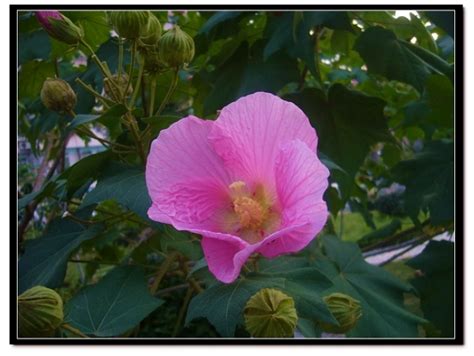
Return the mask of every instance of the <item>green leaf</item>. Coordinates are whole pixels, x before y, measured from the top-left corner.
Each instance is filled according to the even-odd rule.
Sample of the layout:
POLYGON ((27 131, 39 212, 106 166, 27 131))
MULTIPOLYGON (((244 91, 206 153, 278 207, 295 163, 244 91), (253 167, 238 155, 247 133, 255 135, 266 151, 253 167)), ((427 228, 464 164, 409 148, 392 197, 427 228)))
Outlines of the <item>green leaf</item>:
POLYGON ((425 80, 435 70, 431 67, 413 51, 413 45, 409 45, 405 42, 398 39, 394 32, 378 26, 367 28, 357 39, 354 47, 365 61, 367 65, 369 73, 379 74, 384 76, 388 79, 401 81, 409 84, 416 88, 419 92, 422 92, 425 80))
POLYGON ((419 153, 412 159, 399 162, 394 168, 393 171, 395 178, 398 182, 406 186, 405 197, 405 207, 409 215, 413 217, 418 216, 419 210, 429 208, 430 214, 431 224, 438 225, 451 222, 454 218, 454 145, 452 141, 432 141, 426 143, 423 151, 419 153))
POLYGON ((99 203, 106 200, 114 200, 130 210, 134 212, 144 219, 149 221, 147 211, 151 204, 151 200, 148 193, 145 181, 145 176, 144 171, 140 168, 116 164, 109 167, 99 179, 95 188, 85 196, 81 206, 85 207, 89 205, 99 203))
POLYGON ((161 248, 163 252, 167 253, 167 251, 171 249, 182 253, 191 260, 198 260, 203 257, 202 250, 200 244, 197 240, 193 240, 190 233, 182 231, 178 231, 171 227, 165 224, 164 229, 164 233, 161 237, 161 248))
POLYGON ((110 130, 112 136, 117 136, 121 131, 120 118, 127 112, 127 108, 122 104, 118 104, 108 109, 104 114, 100 115, 96 115, 80 114, 75 117, 68 126, 67 130, 71 131, 80 126, 84 124, 91 123, 96 121, 102 124, 110 130))
POLYGON ((306 113, 317 130, 319 138, 319 149, 346 172, 334 170, 331 175, 339 184, 341 190, 343 201, 346 201, 351 191, 355 176, 368 153, 371 145, 381 141, 391 141, 386 120, 383 114, 385 104, 383 100, 350 90, 339 84, 335 84, 329 90, 327 99, 322 91, 315 89, 306 89, 298 94, 293 94, 285 97, 297 105, 306 113))
POLYGON ((235 18, 239 16, 240 16, 241 12, 237 11, 219 11, 212 15, 201 28, 198 32, 198 34, 204 33, 206 34, 208 33, 215 27, 219 24, 235 18))
POLYGON ((20 65, 28 61, 37 59, 48 60, 51 49, 51 46, 49 37, 47 33, 43 30, 42 30, 25 33, 19 33, 19 37, 18 40, 21 45, 18 49, 18 61, 20 65))
POLYGON ((403 305, 404 293, 412 292, 413 288, 395 277, 383 269, 369 264, 364 260, 358 246, 353 243, 343 242, 334 236, 323 236, 322 240, 326 258, 321 257, 315 261, 315 265, 328 276, 335 285, 324 293, 329 294, 333 292, 339 292, 347 294, 360 301, 362 308, 362 317, 356 325, 347 335, 353 337, 412 337, 418 335, 417 326, 425 320, 407 311, 403 305))
POLYGON ((98 234, 103 226, 95 225, 88 228, 70 220, 65 219, 61 219, 53 222, 46 233, 41 237, 32 241, 27 243, 25 252, 21 257, 18 264, 19 284, 18 288, 20 294, 24 291, 36 285, 42 285, 51 288, 55 288, 61 286, 65 275, 68 259, 73 250, 77 248, 82 242, 92 238, 98 234))
POLYGON ((442 333, 443 337, 454 337, 454 318, 455 314, 454 293, 454 243, 446 241, 430 241, 421 254, 407 262, 407 265, 423 272, 411 281, 419 293, 421 304, 421 308, 425 317, 437 327, 442 333))
POLYGON ((19 81, 18 79, 19 87, 19 97, 21 98, 36 99, 40 96, 40 92, 44 82, 48 77, 54 77, 55 74, 54 69, 54 65, 51 63, 43 61, 34 60, 25 63, 21 65, 19 73, 19 81))
POLYGON ((113 156, 112 151, 105 151, 88 156, 82 159, 67 169, 60 175, 60 179, 66 179, 67 196, 70 197, 80 188, 90 180, 96 179, 107 165, 113 156))
MULTIPOLYGON (((243 43, 232 57, 224 63, 218 72, 219 74, 214 82, 214 86, 205 101, 205 114, 212 113, 240 97, 258 91, 266 91, 275 93, 287 83, 293 81, 298 81, 299 75, 295 61, 284 55, 272 56, 265 63, 257 52, 249 58, 249 51, 247 43, 243 43)), ((251 49, 258 52, 258 46, 256 43, 251 49)))
POLYGON ((117 336, 134 327, 150 313, 163 304, 162 300, 152 297, 148 291, 144 273, 141 269, 135 266, 123 266, 115 268, 96 284, 83 289, 65 305, 65 322, 80 330, 85 334, 103 337, 117 336))
POLYGON ((246 276, 231 284, 225 284, 219 283, 215 284, 193 298, 189 306, 186 323, 198 317, 205 317, 214 325, 221 336, 228 337, 233 336, 237 325, 242 322, 242 311, 248 299, 260 289, 268 287, 280 289, 292 297, 295 301, 298 316, 307 318, 324 320, 328 322, 335 322, 321 297, 322 292, 331 285, 326 276, 314 267, 300 267, 309 265, 306 261, 302 266, 301 261, 293 261, 289 259, 277 259, 273 267, 263 263, 262 272, 246 276))
POLYGON ((24 196, 20 199, 18 201, 18 209, 20 210, 24 208, 33 201, 36 200, 41 200, 46 197, 51 195, 55 190, 57 186, 56 182, 51 180, 45 183, 40 190, 32 192, 24 196))

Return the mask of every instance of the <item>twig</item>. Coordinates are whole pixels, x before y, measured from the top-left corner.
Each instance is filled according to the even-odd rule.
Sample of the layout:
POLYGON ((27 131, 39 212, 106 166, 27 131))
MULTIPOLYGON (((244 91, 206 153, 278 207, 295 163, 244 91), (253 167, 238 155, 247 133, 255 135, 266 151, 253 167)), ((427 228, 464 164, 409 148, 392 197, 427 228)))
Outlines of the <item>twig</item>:
POLYGON ((152 285, 150 289, 151 294, 155 294, 157 290, 162 279, 171 265, 174 261, 178 254, 177 252, 171 252, 166 258, 163 262, 160 267, 157 271, 155 278, 152 285))
POLYGON ((194 290, 194 289, 190 284, 189 287, 183 300, 183 302, 179 311, 177 320, 174 328, 172 333, 172 337, 176 337, 176 336, 180 330, 180 327, 186 312, 189 303, 193 294, 194 290))

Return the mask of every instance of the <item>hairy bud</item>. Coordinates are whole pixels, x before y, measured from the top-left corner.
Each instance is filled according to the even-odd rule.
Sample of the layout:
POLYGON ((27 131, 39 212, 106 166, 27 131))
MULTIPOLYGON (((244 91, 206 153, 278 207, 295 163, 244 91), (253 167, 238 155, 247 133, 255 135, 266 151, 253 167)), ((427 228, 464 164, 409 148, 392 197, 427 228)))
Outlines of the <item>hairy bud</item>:
POLYGON ((293 337, 297 322, 298 317, 296 311, 294 301, 291 297, 276 289, 264 288, 251 297, 248 301, 244 309, 245 325, 248 332, 254 337, 293 337))
POLYGON ((178 27, 180 26, 176 26, 164 34, 159 41, 158 46, 158 52, 160 59, 170 67, 179 67, 192 61, 195 51, 195 47, 193 38, 178 27))
POLYGON ((84 35, 83 29, 75 25, 70 19, 63 15, 58 11, 37 11, 35 14, 38 20, 42 26, 47 32, 50 36, 64 43, 71 45, 76 45, 80 42, 84 35))
POLYGON ((108 13, 109 20, 114 29, 120 37, 125 38, 131 40, 137 40, 142 34, 146 28, 151 13, 148 11, 113 11, 108 13))
POLYGON ((36 286, 22 293, 18 298, 18 311, 19 337, 43 337, 52 336, 54 332, 63 322, 63 302, 58 293, 51 289, 41 286, 36 286))
POLYGON ((340 293, 334 293, 323 298, 328 308, 331 312, 336 320, 338 321, 339 325, 335 325, 323 322, 319 322, 320 328, 327 332, 342 334, 347 332, 355 326, 362 315, 361 307, 359 301, 347 295, 340 293))
POLYGON ((61 79, 57 78, 47 78, 43 84, 40 96, 43 103, 48 109, 54 111, 62 113, 70 113, 74 109, 77 100, 75 92, 73 90, 67 82, 61 79))

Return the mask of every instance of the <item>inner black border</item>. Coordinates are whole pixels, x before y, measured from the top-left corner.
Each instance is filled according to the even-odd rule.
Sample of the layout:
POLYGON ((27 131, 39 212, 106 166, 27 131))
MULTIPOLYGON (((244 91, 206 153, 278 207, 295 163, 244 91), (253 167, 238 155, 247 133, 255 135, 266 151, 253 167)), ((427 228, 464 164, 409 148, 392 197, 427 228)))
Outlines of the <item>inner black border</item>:
POLYGON ((131 345, 169 345, 173 344, 192 345, 274 345, 278 344, 295 345, 448 345, 464 345, 464 339, 464 22, 462 5, 354 5, 257 5, 253 4, 211 5, 175 5, 169 4, 155 5, 21 5, 10 5, 10 177, 10 344, 21 345, 89 345, 93 344, 114 345, 122 344, 131 345), (17 337, 17 250, 17 155, 17 46, 17 10, 40 10, 43 9, 90 10, 124 9, 181 10, 223 11, 228 10, 289 10, 293 11, 304 10, 450 10, 455 12, 455 130, 455 200, 456 261, 455 292, 455 338, 371 338, 349 339, 263 339, 241 338, 139 338, 97 338, 81 339, 71 338, 65 339, 53 338, 33 339, 17 337))

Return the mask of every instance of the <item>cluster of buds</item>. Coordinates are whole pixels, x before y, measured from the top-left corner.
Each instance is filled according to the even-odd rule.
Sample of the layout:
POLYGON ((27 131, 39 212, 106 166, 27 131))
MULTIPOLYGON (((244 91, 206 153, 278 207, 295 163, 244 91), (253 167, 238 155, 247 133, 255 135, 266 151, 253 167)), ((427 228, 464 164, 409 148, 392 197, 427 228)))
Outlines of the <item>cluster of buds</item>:
POLYGON ((41 286, 36 286, 21 294, 18 298, 18 311, 19 333, 19 337, 46 337, 54 335, 55 330, 63 323, 63 302, 58 293, 51 289, 41 286))
POLYGON ((51 37, 61 42, 71 45, 77 46, 84 36, 82 28, 76 25, 68 18, 62 14, 58 11, 37 11, 35 14, 38 20, 42 26, 51 37))
POLYGON ((61 79, 57 78, 47 78, 43 84, 40 95, 42 101, 45 106, 50 110, 60 113, 71 113, 76 105, 77 99, 75 93, 69 84, 65 81, 61 79))
POLYGON ((298 318, 296 312, 294 300, 289 296, 279 290, 268 288, 264 288, 251 297, 248 301, 244 309, 245 327, 252 337, 265 337, 272 338, 293 337, 298 318))
POLYGON ((323 298, 328 308, 338 323, 340 325, 329 324, 331 323, 320 322, 319 325, 323 331, 338 334, 344 334, 354 328, 360 318, 361 318, 362 314, 361 306, 359 301, 345 294, 339 293, 333 293, 323 298))

